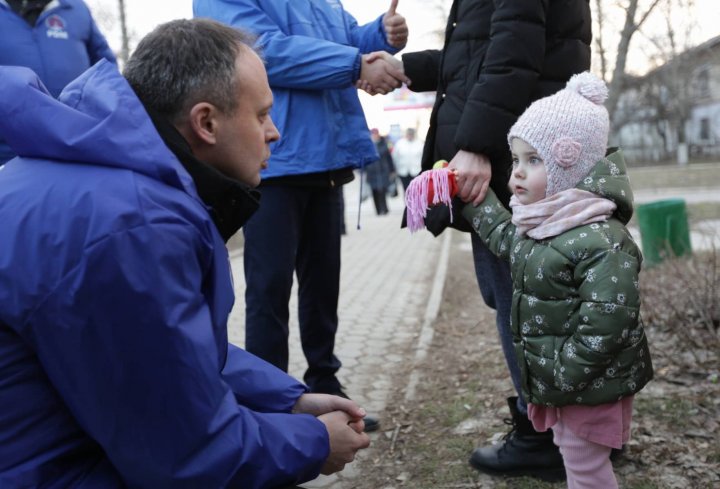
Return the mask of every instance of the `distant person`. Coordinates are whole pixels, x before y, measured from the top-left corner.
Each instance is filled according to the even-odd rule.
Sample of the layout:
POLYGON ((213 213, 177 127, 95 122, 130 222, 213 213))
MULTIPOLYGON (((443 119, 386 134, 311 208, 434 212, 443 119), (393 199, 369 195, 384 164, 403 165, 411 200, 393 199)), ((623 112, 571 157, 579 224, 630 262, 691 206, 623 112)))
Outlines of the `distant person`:
MULTIPOLYGON (((289 302, 295 273, 298 281, 298 314, 301 343, 308 366, 303 378, 312 391, 347 396, 336 375, 342 364, 334 352, 338 321, 337 311, 340 281, 342 214, 342 186, 354 179, 353 170, 378 159, 354 83, 360 79, 372 79, 383 93, 399 87, 404 75, 385 60, 368 61, 369 53, 376 51, 396 52, 405 46, 408 33, 405 19, 395 11, 395 0, 389 10, 362 26, 336 0, 193 0, 194 16, 211 18, 254 32, 265 61, 275 102, 271 113, 283 136, 283 141, 275 146, 260 187, 263 205, 245 226, 244 261, 246 282, 246 349, 284 370, 288 369, 289 302)), ((376 420, 364 418, 367 431, 377 428, 376 420)))
POLYGON ((369 440, 363 429, 363 410, 352 401, 334 396, 307 393, 307 387, 275 367, 227 342, 227 320, 235 298, 225 243, 259 206, 256 186, 279 134, 269 114, 273 99, 262 62, 249 35, 211 20, 177 20, 158 27, 140 42, 121 76, 114 65, 102 60, 69 85, 57 100, 47 92, 35 74, 25 67, 0 67, 0 131, 19 156, 0 168, 0 326, 0 488, 51 487, 81 489, 137 488, 158 489, 263 489, 295 484, 341 470, 369 440))
MULTIPOLYGON (((24 66, 33 69, 53 97, 57 97, 66 85, 99 60, 105 59, 116 65, 116 59, 106 40, 97 27, 86 4, 80 0, 64 0, 60 1, 40 0, 7 0, 0 3, 0 66, 24 66)), ((0 166, 15 155, 0 137, 0 166)))
POLYGON ((374 204, 377 215, 386 215, 389 211, 387 203, 387 195, 391 180, 395 179, 395 169, 386 138, 380 135, 378 129, 371 129, 371 138, 375 146, 379 156, 378 160, 368 165, 365 172, 368 185, 371 189, 374 204))
POLYGON ((528 417, 538 433, 553 429, 554 441, 562 455, 569 489, 614 489, 618 487, 610 458, 611 449, 620 449, 629 438, 634 393, 639 392, 654 375, 647 341, 640 317, 639 275, 642 257, 626 226, 633 213, 633 198, 622 153, 617 150, 605 157, 609 131, 609 114, 603 105, 608 91, 603 81, 587 72, 573 77, 562 91, 533 103, 511 128, 507 137, 514 161, 509 181, 511 215, 490 188, 479 206, 465 205, 461 213, 492 252, 510 264, 513 278, 512 335, 523 380, 522 392, 529 405, 528 417))
POLYGON ((406 189, 411 180, 421 172, 421 166, 424 143, 416 138, 416 130, 413 128, 408 128, 405 133, 405 136, 399 139, 393 147, 392 155, 396 170, 404 191, 406 189))

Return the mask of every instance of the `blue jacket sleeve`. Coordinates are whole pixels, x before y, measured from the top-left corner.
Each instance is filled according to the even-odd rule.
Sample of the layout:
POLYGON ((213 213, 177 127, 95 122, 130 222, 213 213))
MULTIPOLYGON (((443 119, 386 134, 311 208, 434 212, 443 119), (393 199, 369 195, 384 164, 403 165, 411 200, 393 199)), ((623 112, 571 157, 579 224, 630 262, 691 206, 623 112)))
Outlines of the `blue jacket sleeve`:
POLYGON ((288 27, 280 24, 260 6, 260 2, 253 0, 194 0, 193 5, 194 15, 212 18, 233 26, 247 29, 258 36, 257 44, 260 48, 264 57, 270 85, 275 88, 306 89, 323 89, 346 88, 356 81, 359 71, 359 58, 361 53, 392 48, 386 42, 381 20, 378 27, 378 20, 360 28, 353 17, 344 12, 344 29, 349 29, 349 38, 352 45, 314 37, 289 33, 288 27))
POLYGON ((308 391, 307 387, 269 363, 236 346, 229 344, 227 359, 221 375, 230 387, 238 403, 259 412, 290 412, 301 395, 308 391))
POLYGON ((100 31, 88 9, 87 13, 90 25, 90 35, 86 46, 91 65, 95 64, 102 59, 106 59, 116 65, 117 65, 117 60, 112 50, 108 44, 106 39, 100 31))
POLYGON ((286 408, 301 389, 287 375, 260 362, 248 355, 229 354, 222 318, 213 317, 203 278, 208 265, 199 249, 208 249, 199 231, 188 223, 168 221, 120 231, 88 246, 82 260, 65 275, 29 321, 28 342, 33 345, 51 381, 81 427, 98 443, 130 488, 199 488, 228 487, 255 489, 299 483, 316 477, 329 453, 329 440, 324 424, 310 415, 258 412, 252 407, 286 408), (271 392, 271 386, 292 388, 286 399, 275 394, 267 405, 258 396, 271 392), (247 401, 249 405, 238 404, 238 398, 247 401))
POLYGON ((352 45, 357 46, 362 54, 378 51, 386 51, 392 54, 396 54, 399 50, 387 43, 387 38, 384 26, 383 19, 385 14, 380 15, 377 19, 361 26, 358 25, 356 19, 350 14, 344 11, 346 26, 350 34, 352 45))
POLYGON ((106 59, 112 63, 117 65, 117 60, 112 50, 108 44, 105 38, 93 21, 92 26, 92 30, 91 37, 87 46, 88 54, 90 58, 91 64, 94 64, 102 59, 106 59))

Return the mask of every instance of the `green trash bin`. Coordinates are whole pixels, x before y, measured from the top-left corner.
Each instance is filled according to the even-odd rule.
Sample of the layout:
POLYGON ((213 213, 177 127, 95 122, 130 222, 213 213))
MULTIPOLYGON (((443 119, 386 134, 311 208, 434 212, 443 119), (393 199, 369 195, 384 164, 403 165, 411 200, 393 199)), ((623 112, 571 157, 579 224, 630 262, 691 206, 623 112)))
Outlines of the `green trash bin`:
POLYGON ((681 199, 669 199, 643 204, 637 206, 637 213, 642 243, 642 249, 645 263, 652 266, 659 263, 668 256, 681 256, 692 253, 685 200, 681 199))

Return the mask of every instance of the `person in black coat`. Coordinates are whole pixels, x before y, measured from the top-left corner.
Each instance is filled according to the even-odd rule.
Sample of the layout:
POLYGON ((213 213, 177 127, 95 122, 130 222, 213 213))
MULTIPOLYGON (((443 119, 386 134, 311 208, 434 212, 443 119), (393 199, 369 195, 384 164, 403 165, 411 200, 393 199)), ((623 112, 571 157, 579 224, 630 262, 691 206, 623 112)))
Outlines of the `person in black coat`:
MULTIPOLYGON (((489 184, 506 206, 510 196, 506 183, 511 165, 507 136, 509 129, 531 102, 560 90, 572 75, 590 69, 591 18, 588 0, 454 0, 447 24, 443 49, 409 53, 402 55, 402 66, 413 91, 438 91, 423 152, 423 170, 430 169, 435 161, 445 158, 458 171, 459 199, 477 204, 483 200, 489 184)), ((510 330, 511 281, 508 267, 491 254, 475 234, 471 233, 477 279, 484 301, 496 310, 497 327, 517 396, 507 399, 514 429, 497 445, 475 449, 469 462, 476 469, 493 474, 533 476, 550 480, 564 477, 562 458, 552 442, 552 433, 536 433, 527 418, 527 407, 521 393, 521 377, 515 357, 510 330)), ((437 236, 450 224, 448 208, 441 205, 430 210, 425 225, 437 236)), ((462 219, 455 218, 452 226, 467 226, 462 219)))

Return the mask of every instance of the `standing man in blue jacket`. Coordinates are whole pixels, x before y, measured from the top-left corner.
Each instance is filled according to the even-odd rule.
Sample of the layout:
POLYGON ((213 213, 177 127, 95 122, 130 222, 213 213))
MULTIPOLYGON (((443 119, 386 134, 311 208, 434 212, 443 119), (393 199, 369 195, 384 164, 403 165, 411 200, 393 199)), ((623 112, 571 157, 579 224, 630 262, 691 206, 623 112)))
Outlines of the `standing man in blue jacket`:
POLYGON ((257 184, 269 157, 269 144, 280 137, 269 114, 273 99, 263 65, 247 34, 210 20, 178 20, 158 27, 139 44, 122 77, 115 66, 103 60, 68 85, 56 100, 32 71, 23 67, 0 67, 0 133, 19 156, 0 168, 0 378, 0 488, 36 487, 185 489, 266 489, 300 483, 342 469, 369 440, 363 429, 363 410, 352 401, 334 396, 307 393, 307 388, 277 368, 227 342, 227 320, 234 298, 226 241, 258 207, 257 184))
MULTIPOLYGON (((96 25, 86 4, 80 0, 0 0, 0 66, 24 66, 33 70, 53 96, 57 96, 68 83, 99 60, 106 59, 115 64, 116 59, 108 44, 96 25)), ((0 166, 14 156, 10 149, 0 138, 0 166)))
MULTIPOLYGON (((381 58, 369 63, 369 53, 379 51, 394 53, 405 46, 408 33, 405 19, 394 11, 398 1, 393 1, 389 10, 370 23, 360 26, 338 0, 193 0, 194 16, 211 18, 257 33, 257 45, 262 51, 275 101, 272 114, 284 138, 273 149, 269 167, 263 171, 262 207, 245 226, 244 262, 246 282, 246 349, 286 371, 288 367, 289 304, 294 272, 298 278, 299 289, 298 312, 301 342, 308 366, 303 378, 312 391, 346 396, 336 375, 342 363, 333 352, 338 321, 337 311, 340 281, 342 210, 341 186, 353 180, 353 170, 378 159, 354 84, 360 79, 367 80, 383 94, 397 87, 405 76, 381 58)), ((377 428, 375 420, 366 419, 366 430, 377 428)))

